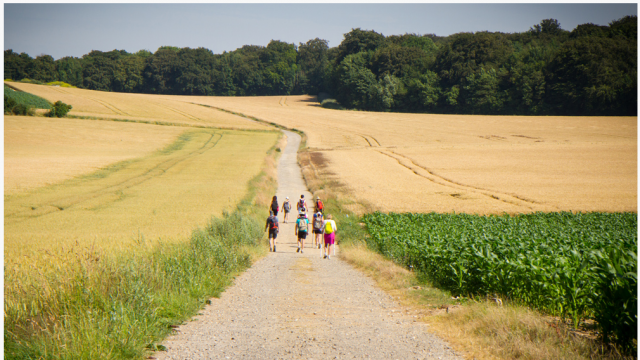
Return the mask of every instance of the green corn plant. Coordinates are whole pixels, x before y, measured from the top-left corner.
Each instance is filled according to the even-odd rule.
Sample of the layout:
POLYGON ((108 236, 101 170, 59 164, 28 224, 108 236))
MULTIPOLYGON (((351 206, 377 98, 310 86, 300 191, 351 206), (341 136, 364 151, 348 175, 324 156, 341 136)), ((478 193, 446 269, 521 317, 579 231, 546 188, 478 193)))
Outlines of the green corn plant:
POLYGON ((625 251, 614 248, 594 251, 594 264, 592 271, 596 274, 597 286, 592 298, 594 305, 594 317, 598 323, 604 342, 613 341, 626 351, 632 351, 634 340, 637 344, 637 253, 633 251, 625 251))

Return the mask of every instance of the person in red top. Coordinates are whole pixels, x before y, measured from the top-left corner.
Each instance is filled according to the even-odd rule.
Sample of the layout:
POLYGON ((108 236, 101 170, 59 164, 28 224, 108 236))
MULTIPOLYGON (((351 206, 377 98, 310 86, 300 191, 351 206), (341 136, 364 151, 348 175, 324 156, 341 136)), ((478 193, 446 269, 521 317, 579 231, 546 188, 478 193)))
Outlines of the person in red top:
POLYGON ((324 211, 324 205, 322 201, 321 201, 319 197, 317 197, 315 204, 315 210, 316 214, 318 212, 323 213, 324 211))

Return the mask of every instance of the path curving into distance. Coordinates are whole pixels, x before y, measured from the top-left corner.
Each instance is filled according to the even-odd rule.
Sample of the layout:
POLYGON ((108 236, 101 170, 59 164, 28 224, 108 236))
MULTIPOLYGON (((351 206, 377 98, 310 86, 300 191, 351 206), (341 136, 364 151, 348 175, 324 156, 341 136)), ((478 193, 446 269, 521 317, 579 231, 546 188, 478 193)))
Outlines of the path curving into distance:
MULTIPOLYGON (((307 239, 305 253, 298 253, 293 222, 283 223, 283 216, 279 213, 280 227, 277 250, 260 260, 236 279, 234 283, 190 322, 177 328, 175 333, 162 343, 168 350, 154 354, 157 359, 394 359, 462 359, 445 342, 428 332, 428 325, 418 321, 409 315, 371 280, 340 259, 339 252, 329 260, 322 258, 320 250, 311 248, 312 240, 307 239)), ((278 165, 278 198, 280 205, 287 195, 294 203, 303 193, 307 199, 311 197, 304 183, 296 158, 301 136, 285 130, 288 140, 278 165)), ((336 237, 340 236, 340 223, 336 237)))

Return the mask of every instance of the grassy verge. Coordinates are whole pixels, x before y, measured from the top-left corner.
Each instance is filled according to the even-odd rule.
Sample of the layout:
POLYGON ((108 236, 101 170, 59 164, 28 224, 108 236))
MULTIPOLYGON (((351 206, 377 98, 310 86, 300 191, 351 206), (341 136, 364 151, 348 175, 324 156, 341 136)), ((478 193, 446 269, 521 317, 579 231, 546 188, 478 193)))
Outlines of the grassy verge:
POLYGON ((345 188, 331 177, 321 156, 309 151, 302 151, 298 158, 307 185, 315 197, 319 194, 325 200, 326 212, 332 214, 338 225, 337 237, 341 257, 375 280, 380 287, 422 321, 429 323, 432 331, 446 340, 467 358, 474 359, 628 359, 636 357, 619 353, 616 349, 605 346, 591 333, 572 331, 571 327, 556 318, 545 315, 520 304, 504 301, 501 305, 491 298, 467 298, 453 297, 451 293, 433 285, 426 276, 402 267, 367 247, 368 233, 364 225, 362 214, 369 213, 376 209, 370 204, 357 203, 345 188))
POLYGON ((12 359, 142 359, 152 351, 162 350, 158 343, 171 332, 172 328, 193 316, 213 296, 218 296, 237 274, 247 268, 255 259, 265 255, 263 224, 270 197, 276 188, 275 165, 281 142, 269 151, 262 172, 250 181, 247 194, 232 213, 225 212, 221 218, 213 218, 206 227, 195 229, 187 243, 164 243, 148 248, 141 238, 138 252, 108 256, 92 251, 70 251, 60 263, 65 263, 62 271, 39 272, 28 284, 5 273, 5 286, 11 286, 12 296, 5 299, 4 358, 12 359))

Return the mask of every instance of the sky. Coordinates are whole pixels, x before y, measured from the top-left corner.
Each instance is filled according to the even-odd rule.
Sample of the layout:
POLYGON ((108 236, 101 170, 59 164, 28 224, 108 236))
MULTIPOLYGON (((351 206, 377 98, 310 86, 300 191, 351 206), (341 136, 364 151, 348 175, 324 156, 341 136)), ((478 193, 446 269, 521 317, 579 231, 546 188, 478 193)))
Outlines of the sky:
POLYGON ((273 39, 297 45, 316 38, 327 40, 330 47, 338 46, 348 32, 355 28, 373 30, 386 36, 409 33, 447 36, 455 33, 484 31, 509 33, 524 32, 545 19, 557 19, 562 29, 571 31, 578 25, 588 23, 604 25, 628 15, 637 15, 638 3, 615 4, 595 3, 461 3, 453 4, 431 3, 244 3, 196 3, 192 4, 144 3, 133 4, 111 3, 70 3, 64 4, 42 3, 4 3, 4 48, 35 57, 44 54, 50 55, 57 59, 67 56, 81 57, 93 50, 105 51, 122 50, 132 53, 143 50, 154 52, 161 46, 169 46, 197 48, 204 47, 216 54, 237 49, 245 45, 266 45, 273 39))

